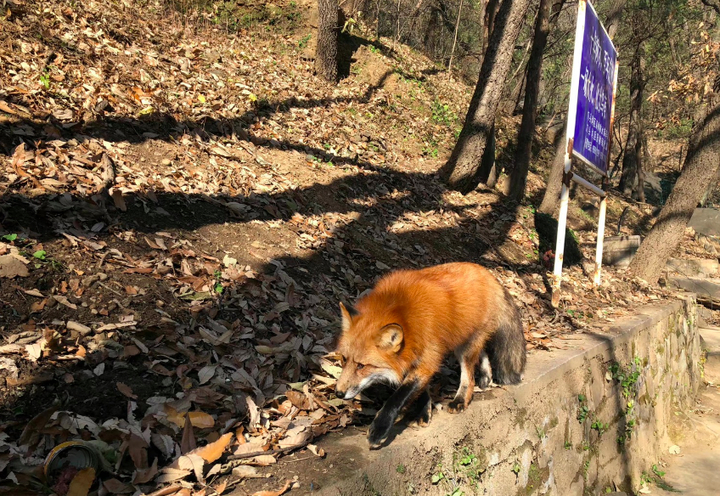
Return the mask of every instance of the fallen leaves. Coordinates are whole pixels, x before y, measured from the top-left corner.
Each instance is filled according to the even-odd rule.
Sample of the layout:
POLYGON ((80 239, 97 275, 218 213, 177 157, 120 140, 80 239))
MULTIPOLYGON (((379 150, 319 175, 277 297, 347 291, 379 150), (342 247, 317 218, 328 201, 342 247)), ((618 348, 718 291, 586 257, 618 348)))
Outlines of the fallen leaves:
POLYGON ((87 496, 91 487, 95 480, 96 473, 94 468, 86 468, 79 471, 72 480, 68 489, 67 496, 87 496))
POLYGON ((8 278, 11 279, 17 277, 26 277, 30 274, 26 265, 30 262, 22 257, 15 255, 2 255, 0 258, 0 277, 8 278))
MULTIPOLYGON (((189 488, 222 492, 221 476, 254 477, 293 450, 304 448, 320 458, 326 453, 311 442, 328 431, 349 426, 358 405, 332 396, 340 358, 332 354, 338 300, 353 301, 371 286, 374 277, 396 266, 430 265, 441 259, 457 258, 455 231, 465 242, 474 231, 484 236, 508 222, 511 241, 531 253, 536 244, 521 224, 523 216, 488 210, 490 202, 478 192, 465 197, 444 190, 429 171, 436 169, 415 151, 403 155, 402 147, 423 149, 422 135, 447 145, 455 140, 451 126, 439 127, 412 112, 388 112, 388 94, 381 86, 374 97, 363 98, 368 84, 350 78, 331 90, 297 65, 297 57, 258 50, 249 37, 228 37, 203 31, 200 37, 162 17, 137 17, 134 9, 117 9, 105 0, 54 10, 52 0, 47 8, 5 25, 0 37, 17 46, 24 65, 18 65, 15 54, 0 53, 0 139, 10 155, 0 154, 4 199, 13 198, 9 227, 32 216, 34 228, 6 234, 0 245, 0 276, 11 289, 4 295, 13 312, 37 322, 21 331, 11 319, 3 323, 0 363, 8 387, 54 380, 53 387, 73 386, 68 409, 87 403, 102 407, 84 417, 70 411, 43 413, 6 439, 14 460, 37 459, 62 440, 86 438, 106 442, 115 474, 99 474, 103 488, 111 494, 148 493, 150 485, 171 484, 153 495, 189 494, 189 488), (53 49, 24 29, 36 24, 63 43, 53 49), (446 253, 435 253, 433 236, 446 236, 446 253), (28 377, 26 368, 45 366, 53 370, 28 377), (413 130, 402 137, 389 129, 390 125, 413 130), (87 377, 102 387, 82 390, 87 377), (48 68, 50 90, 39 85, 48 68), (228 225, 213 235, 205 227, 228 225), (212 60, 214 48, 224 55, 212 60), (91 401, 102 392, 101 405, 91 401)), ((506 267, 518 264, 492 255, 495 272, 521 305, 530 349, 558 347, 558 336, 594 325, 587 311, 619 305, 617 296, 604 287, 586 299, 586 278, 570 269, 566 286, 576 295, 563 314, 549 314, 542 272, 518 273, 506 267)), ((430 75, 418 100, 429 106, 442 90, 458 109, 464 87, 430 75)), ((645 295, 621 279, 616 288, 627 301, 640 301, 645 295)))
POLYGON ((289 489, 291 485, 291 481, 288 480, 280 490, 274 491, 262 490, 264 491, 258 491, 252 494, 252 496, 279 496, 285 493, 289 489))

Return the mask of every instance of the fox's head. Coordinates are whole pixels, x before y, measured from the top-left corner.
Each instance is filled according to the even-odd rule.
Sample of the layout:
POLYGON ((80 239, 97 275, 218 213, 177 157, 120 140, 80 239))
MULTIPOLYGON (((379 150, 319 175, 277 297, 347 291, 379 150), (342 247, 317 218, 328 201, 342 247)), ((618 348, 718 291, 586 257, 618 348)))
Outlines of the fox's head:
POLYGON ((398 385, 402 379, 398 373, 399 365, 397 356, 403 346, 403 330, 401 324, 379 320, 375 315, 365 315, 345 306, 340 302, 340 307, 342 315, 342 331, 337 350, 343 357, 343 371, 336 384, 336 395, 341 398, 352 399, 367 387, 374 383, 381 382, 392 385, 398 385))

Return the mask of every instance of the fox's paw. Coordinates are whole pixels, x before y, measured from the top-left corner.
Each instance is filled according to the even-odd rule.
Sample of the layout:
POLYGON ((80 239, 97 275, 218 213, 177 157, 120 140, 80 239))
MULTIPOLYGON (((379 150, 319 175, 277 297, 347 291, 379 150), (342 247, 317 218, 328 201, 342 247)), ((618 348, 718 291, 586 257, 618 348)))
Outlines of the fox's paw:
POLYGON ((451 413, 459 413, 465 410, 467 406, 465 402, 462 398, 457 398, 450 402, 448 406, 448 411, 451 413))
POLYGON ((388 419, 382 418, 376 418, 371 425, 368 434, 368 440, 371 449, 379 448, 387 439, 393 424, 388 419))
POLYGON ((491 377, 487 375, 482 374, 478 383, 479 388, 484 390, 488 388, 491 382, 491 377))
POLYGON ((428 402, 428 404, 420 412, 416 418, 417 425, 421 427, 425 427, 429 425, 431 419, 432 413, 432 402, 428 402))

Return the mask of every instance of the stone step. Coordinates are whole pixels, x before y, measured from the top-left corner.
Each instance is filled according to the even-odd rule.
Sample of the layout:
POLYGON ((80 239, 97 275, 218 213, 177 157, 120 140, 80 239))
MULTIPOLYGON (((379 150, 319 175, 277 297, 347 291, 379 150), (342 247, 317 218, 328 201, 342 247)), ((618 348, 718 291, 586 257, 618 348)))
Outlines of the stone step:
POLYGON ((696 294, 699 300, 720 300, 720 279, 690 278, 692 277, 668 277, 668 285, 696 294))
POLYGON ((667 261, 666 269, 672 273, 676 273, 686 277, 710 277, 720 275, 720 262, 716 259, 674 259, 672 258, 667 261))
POLYGON ((708 326, 699 328, 699 332, 702 340, 702 346, 707 351, 706 360, 704 367, 704 378, 707 382, 715 384, 720 384, 720 327, 708 326))

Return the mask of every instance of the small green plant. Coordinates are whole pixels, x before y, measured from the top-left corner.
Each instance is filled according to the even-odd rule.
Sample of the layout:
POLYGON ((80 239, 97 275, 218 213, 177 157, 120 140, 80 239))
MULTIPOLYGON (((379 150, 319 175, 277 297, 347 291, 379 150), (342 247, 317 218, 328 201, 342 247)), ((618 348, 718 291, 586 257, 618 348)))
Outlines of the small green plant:
POLYGON ((569 450, 573 449, 572 448, 572 443, 569 441, 565 441, 564 445, 564 449, 569 450))
POLYGON ((536 432, 537 435, 540 440, 544 439, 547 435, 545 429, 541 427, 535 426, 536 432))
POLYGON ((49 74, 50 73, 46 72, 44 74, 40 76, 40 81, 43 86, 46 90, 50 88, 50 81, 49 74))
POLYGON ((438 484, 440 481, 445 480, 445 475, 441 471, 434 474, 432 475, 431 479, 431 483, 434 485, 438 484))
POLYGON ((380 49, 377 47, 373 45, 368 45, 368 47, 371 53, 377 54, 380 53, 380 49))
POLYGON ((302 38, 298 43, 298 47, 302 49, 306 47, 307 47, 308 43, 312 36, 311 34, 308 34, 302 38))
POLYGON ((643 364, 639 357, 635 357, 626 369, 617 363, 613 363, 609 368, 610 373, 613 380, 617 381, 620 386, 622 395, 626 403, 623 413, 625 424, 624 431, 618 437, 618 444, 625 445, 630 438, 636 423, 634 416, 635 398, 637 394, 637 384, 640 377, 643 364))
POLYGON ((7 241, 11 242, 15 241, 18 237, 18 235, 16 234, 6 234, 8 235, 3 235, 2 238, 7 241))
POLYGON ((400 474, 405 474, 406 472, 406 466, 403 464, 399 464, 396 468, 396 472, 400 474))
POLYGON ((435 99, 431 105, 432 117, 433 121, 439 124, 449 125, 456 120, 456 116, 449 107, 449 105, 441 103, 438 99, 435 99))
POLYGON ((45 250, 38 250, 33 253, 33 257, 39 260, 44 261, 46 260, 46 256, 47 254, 45 250))
POLYGON ((666 472, 663 471, 658 468, 657 464, 653 464, 652 466, 652 470, 653 472, 656 476, 661 478, 664 477, 664 476, 666 472))
POLYGON ((578 410, 577 419, 581 424, 585 422, 589 414, 589 409, 586 403, 586 398, 583 394, 578 395, 578 399, 580 406, 578 410))
POLYGON ((592 422, 591 428, 597 431, 598 435, 602 436, 607 430, 609 428, 609 424, 608 423, 604 423, 596 419, 593 423, 592 422))
POLYGON ((521 466, 519 462, 520 461, 515 461, 511 469, 514 474, 515 472, 516 476, 519 475, 519 474, 521 470, 521 466))
POLYGON ((429 156, 433 158, 438 158, 439 156, 439 152, 438 148, 425 147, 422 153, 429 156))

